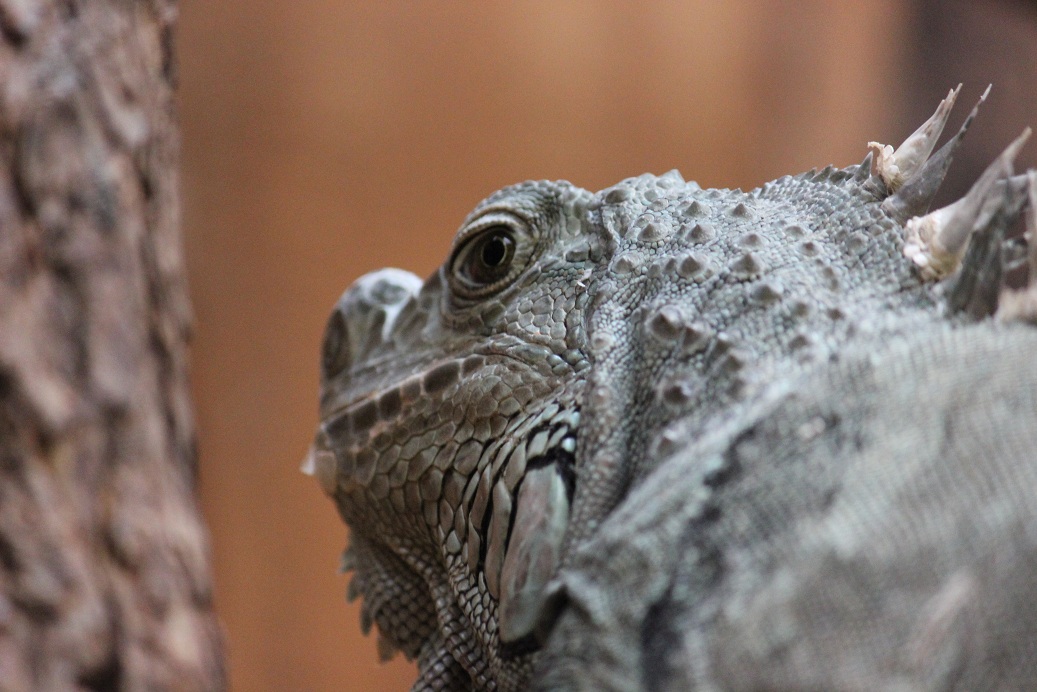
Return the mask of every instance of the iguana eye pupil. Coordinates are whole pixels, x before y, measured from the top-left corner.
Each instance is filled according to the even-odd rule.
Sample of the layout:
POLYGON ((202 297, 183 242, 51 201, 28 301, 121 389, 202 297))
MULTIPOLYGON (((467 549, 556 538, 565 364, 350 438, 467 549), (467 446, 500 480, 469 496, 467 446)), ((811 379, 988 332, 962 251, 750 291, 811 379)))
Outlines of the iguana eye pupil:
POLYGON ((471 240, 470 250, 463 253, 458 269, 463 278, 475 287, 487 287, 497 283, 506 278, 512 268, 516 247, 516 243, 510 230, 504 226, 495 226, 487 229, 471 240))
POLYGON ((494 235, 483 244, 481 255, 482 261, 487 267, 497 267, 504 263, 509 250, 509 248, 503 237, 494 235))

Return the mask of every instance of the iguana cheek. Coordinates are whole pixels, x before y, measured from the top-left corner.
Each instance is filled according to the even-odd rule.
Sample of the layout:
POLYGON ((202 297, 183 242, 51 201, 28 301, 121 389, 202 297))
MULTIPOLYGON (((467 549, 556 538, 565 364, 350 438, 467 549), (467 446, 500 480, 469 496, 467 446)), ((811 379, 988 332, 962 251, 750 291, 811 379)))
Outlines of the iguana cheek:
MULTIPOLYGON (((493 510, 491 515, 487 539, 486 560, 484 571, 488 592, 496 599, 500 600, 500 577, 505 555, 508 533, 511 526, 512 498, 503 481, 498 481, 493 488, 493 510)), ((518 524, 515 529, 522 531, 518 524)))
POLYGON ((499 611, 499 637, 504 644, 515 642, 533 633, 546 597, 545 587, 554 574, 559 564, 569 517, 569 502, 564 479, 554 464, 528 471, 523 479, 518 495, 515 524, 501 571, 499 611))

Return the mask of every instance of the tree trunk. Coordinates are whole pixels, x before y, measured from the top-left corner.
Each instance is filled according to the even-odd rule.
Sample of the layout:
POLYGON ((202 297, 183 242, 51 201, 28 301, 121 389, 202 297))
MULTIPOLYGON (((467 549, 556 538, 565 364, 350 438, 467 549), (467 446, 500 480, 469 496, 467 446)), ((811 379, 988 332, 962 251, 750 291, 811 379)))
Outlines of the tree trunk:
POLYGON ((0 687, 7 689, 215 689, 224 687, 219 628, 212 609, 207 540, 194 497, 194 435, 187 377, 186 345, 190 318, 179 231, 178 129, 174 106, 175 70, 172 35, 177 3, 170 0, 0 0, 0 687))

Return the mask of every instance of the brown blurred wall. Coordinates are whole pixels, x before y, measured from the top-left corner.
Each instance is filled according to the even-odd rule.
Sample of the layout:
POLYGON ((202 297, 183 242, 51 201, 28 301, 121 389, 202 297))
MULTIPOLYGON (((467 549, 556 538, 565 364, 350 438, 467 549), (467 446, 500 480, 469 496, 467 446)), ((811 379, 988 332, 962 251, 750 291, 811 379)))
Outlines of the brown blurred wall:
MULTIPOLYGON (((413 679, 414 667, 401 660, 379 666, 374 639, 360 636, 357 605, 343 602, 347 579, 335 571, 347 535, 330 502, 298 468, 316 423, 317 352, 326 314, 342 290, 361 273, 385 266, 400 266, 427 276, 440 261, 460 220, 477 201, 500 186, 529 178, 565 178, 594 190, 645 170, 660 173, 675 167, 705 186, 751 187, 777 176, 831 163, 846 165, 862 159, 869 139, 895 143, 914 127, 897 120, 911 47, 906 5, 889 0, 870 2, 557 3, 506 4, 249 0, 184 0, 179 39, 185 176, 185 228, 196 321, 193 375, 200 431, 201 493, 213 540, 218 606, 228 633, 232 681, 236 690, 404 690, 413 679)), ((984 85, 969 83, 964 96, 970 103, 984 85)))

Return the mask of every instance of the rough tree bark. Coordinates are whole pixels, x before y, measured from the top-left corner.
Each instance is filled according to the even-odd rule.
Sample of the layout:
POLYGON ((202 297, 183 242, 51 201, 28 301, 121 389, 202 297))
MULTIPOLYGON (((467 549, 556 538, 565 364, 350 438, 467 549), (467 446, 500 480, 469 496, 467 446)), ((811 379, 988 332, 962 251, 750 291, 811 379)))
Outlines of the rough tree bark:
POLYGON ((0 0, 0 688, 9 689, 212 689, 224 687, 219 628, 212 610, 207 540, 194 497, 194 436, 187 380, 186 344, 190 317, 179 232, 178 131, 174 105, 175 66, 171 46, 176 3, 170 0, 0 0))

